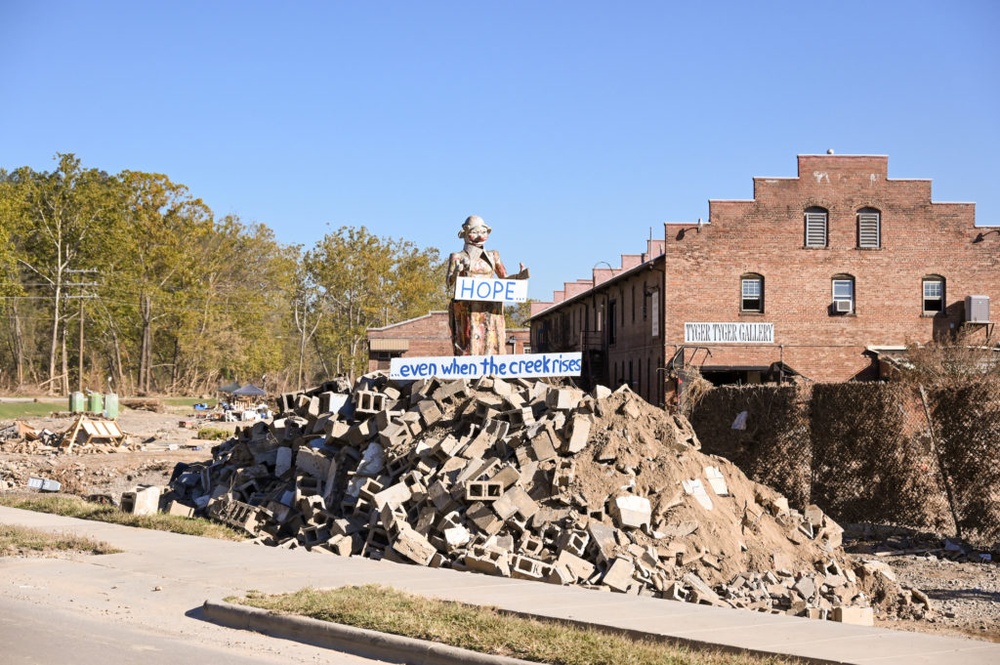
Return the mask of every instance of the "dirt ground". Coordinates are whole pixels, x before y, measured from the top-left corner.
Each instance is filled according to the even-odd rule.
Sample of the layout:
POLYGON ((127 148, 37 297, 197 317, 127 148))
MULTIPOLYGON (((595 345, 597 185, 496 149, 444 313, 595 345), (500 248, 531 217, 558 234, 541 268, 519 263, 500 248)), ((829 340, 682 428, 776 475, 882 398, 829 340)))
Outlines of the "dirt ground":
MULTIPOLYGON (((108 496, 117 501, 123 492, 132 491, 139 484, 166 486, 177 463, 211 461, 211 448, 216 442, 196 439, 198 428, 205 427, 233 432, 239 424, 199 420, 193 411, 182 409, 171 409, 159 412, 123 408, 116 422, 128 440, 115 452, 63 453, 44 445, 27 446, 9 441, 0 443, 0 493, 20 493, 29 491, 28 480, 33 477, 59 481, 63 492, 84 496, 108 496)), ((950 559, 966 559, 948 547, 943 539, 934 537, 915 538, 886 530, 847 528, 844 548, 856 559, 874 559, 890 565, 900 583, 921 590, 931 601, 932 612, 920 620, 876 619, 877 625, 892 629, 956 635, 1000 642, 1000 556, 994 554, 991 561, 955 561, 950 559)), ((65 431, 74 423, 70 416, 27 419, 26 423, 36 430, 65 431)), ((0 430, 13 423, 0 421, 0 430)))

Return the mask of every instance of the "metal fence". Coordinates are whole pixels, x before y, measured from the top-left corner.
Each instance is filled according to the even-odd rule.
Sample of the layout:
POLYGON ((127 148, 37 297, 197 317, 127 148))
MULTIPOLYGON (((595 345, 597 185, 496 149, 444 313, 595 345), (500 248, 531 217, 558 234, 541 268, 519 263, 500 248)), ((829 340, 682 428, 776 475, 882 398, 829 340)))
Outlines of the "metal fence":
POLYGON ((952 535, 979 546, 992 547, 1000 537, 1000 380, 993 376, 956 385, 925 386, 905 383, 849 383, 800 386, 766 386, 720 387, 705 393, 689 415, 704 452, 718 454, 734 461, 750 478, 779 490, 798 506, 814 503, 840 522, 892 524, 952 535))

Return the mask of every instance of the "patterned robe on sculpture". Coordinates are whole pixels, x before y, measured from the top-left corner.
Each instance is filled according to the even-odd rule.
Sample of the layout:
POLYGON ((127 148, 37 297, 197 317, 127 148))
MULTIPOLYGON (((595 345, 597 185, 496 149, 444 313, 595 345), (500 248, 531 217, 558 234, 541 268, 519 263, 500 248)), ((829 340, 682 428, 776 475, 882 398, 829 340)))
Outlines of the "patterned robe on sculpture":
MULTIPOLYGON (((468 301, 452 299, 449 308, 449 321, 455 355, 499 355, 506 340, 503 302, 468 301)), ((453 289, 458 277, 507 278, 507 272, 500 260, 498 252, 467 244, 463 250, 450 255, 447 274, 447 285, 453 289)))

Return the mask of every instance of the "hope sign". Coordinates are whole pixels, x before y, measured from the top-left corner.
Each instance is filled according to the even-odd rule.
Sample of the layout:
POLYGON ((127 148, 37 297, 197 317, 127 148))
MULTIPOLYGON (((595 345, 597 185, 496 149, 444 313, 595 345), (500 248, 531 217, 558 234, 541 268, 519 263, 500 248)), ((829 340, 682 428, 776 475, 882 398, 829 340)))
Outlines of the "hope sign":
POLYGON ((528 280, 516 280, 470 277, 459 277, 456 282, 454 300, 463 300, 497 302, 524 302, 527 298, 528 280))

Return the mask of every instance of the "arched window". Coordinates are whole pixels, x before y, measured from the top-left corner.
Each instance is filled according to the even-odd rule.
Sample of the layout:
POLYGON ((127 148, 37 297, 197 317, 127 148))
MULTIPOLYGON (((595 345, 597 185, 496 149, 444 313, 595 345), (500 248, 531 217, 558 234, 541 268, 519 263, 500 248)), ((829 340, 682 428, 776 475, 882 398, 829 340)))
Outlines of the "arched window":
POLYGON ((844 315, 854 313, 856 309, 855 294, 855 282, 852 276, 844 274, 836 275, 832 278, 832 298, 831 313, 835 315, 844 315))
POLYGON ((857 212, 857 244, 858 248, 869 249, 876 249, 881 247, 880 213, 877 209, 871 208, 863 208, 857 212))
POLYGON ((741 276, 741 305, 740 310, 743 312, 764 312, 764 280, 761 275, 754 273, 748 273, 741 276))
POLYGON ((936 314, 945 311, 946 301, 945 280, 942 276, 936 275, 929 275, 922 278, 922 306, 924 314, 936 314))
POLYGON ((820 207, 810 207, 805 210, 804 225, 804 243, 806 247, 817 248, 823 248, 827 247, 828 241, 828 211, 820 207))

